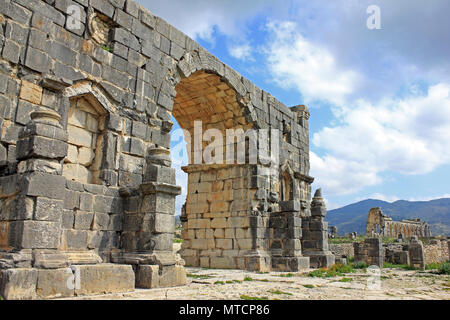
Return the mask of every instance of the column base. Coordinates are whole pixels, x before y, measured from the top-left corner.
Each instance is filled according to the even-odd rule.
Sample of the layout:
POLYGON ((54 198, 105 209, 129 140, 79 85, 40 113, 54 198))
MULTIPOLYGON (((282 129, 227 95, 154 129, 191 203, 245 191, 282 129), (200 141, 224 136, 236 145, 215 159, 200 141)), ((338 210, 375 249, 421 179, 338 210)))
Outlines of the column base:
POLYGON ((135 275, 130 265, 107 264, 99 264, 95 265, 77 265, 70 268, 47 269, 25 268, 9 269, 0 271, 0 294, 3 298, 8 300, 41 299, 48 299, 87 295, 111 293, 128 292, 133 291, 135 287, 135 275))
POLYGON ((327 268, 334 264, 335 264, 335 255, 334 255, 329 251, 315 251, 311 252, 303 252, 303 255, 310 258, 310 267, 313 268, 327 268))
POLYGON ((272 270, 275 271, 289 271, 296 272, 301 270, 302 269, 306 269, 310 268, 310 257, 305 257, 301 256, 303 257, 272 257, 272 270))

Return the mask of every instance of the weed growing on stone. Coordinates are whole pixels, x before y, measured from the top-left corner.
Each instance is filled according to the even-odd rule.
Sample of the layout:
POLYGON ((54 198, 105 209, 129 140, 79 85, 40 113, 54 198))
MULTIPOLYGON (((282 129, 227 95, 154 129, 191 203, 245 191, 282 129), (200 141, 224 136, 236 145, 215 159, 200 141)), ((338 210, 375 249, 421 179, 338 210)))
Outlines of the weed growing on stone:
POLYGON ((268 300, 268 297, 256 297, 244 295, 242 295, 239 297, 243 300, 268 300))
POLYGON ((347 273, 351 273, 356 271, 352 265, 348 265, 336 264, 334 265, 333 265, 328 268, 321 268, 313 271, 308 274, 309 277, 320 277, 324 278, 329 277, 342 276, 347 273))
POLYGON ((411 265, 403 264, 395 264, 387 262, 384 262, 383 267, 386 268, 400 269, 407 270, 416 270, 416 268, 409 266, 411 265))
POLYGON ((196 279, 209 279, 214 277, 215 276, 207 275, 198 275, 190 273, 188 273, 187 276, 188 277, 196 279))
POLYGON ((285 294, 283 295, 292 295, 292 293, 280 291, 281 290, 269 290, 268 292, 274 294, 281 295, 285 294))
POLYGON ((304 284, 303 287, 308 288, 310 289, 316 287, 314 285, 308 284, 304 284))
POLYGON ((282 273, 284 274, 280 274, 277 276, 282 277, 292 277, 295 275, 291 273, 282 273))
POLYGON ((226 283, 222 281, 217 281, 213 283, 216 285, 223 285, 226 283))
POLYGON ((251 277, 247 276, 242 280, 245 281, 253 281, 253 279, 251 277))
POLYGON ((344 277, 345 278, 341 278, 341 279, 337 281, 342 282, 350 282, 354 280, 352 278, 348 278, 344 277))

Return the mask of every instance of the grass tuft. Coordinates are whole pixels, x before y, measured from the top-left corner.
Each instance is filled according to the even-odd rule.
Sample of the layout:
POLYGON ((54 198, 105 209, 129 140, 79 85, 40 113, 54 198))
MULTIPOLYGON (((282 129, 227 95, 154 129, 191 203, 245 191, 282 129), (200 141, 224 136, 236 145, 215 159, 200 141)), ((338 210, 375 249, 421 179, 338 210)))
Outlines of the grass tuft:
POLYGON ((354 280, 352 278, 348 278, 344 277, 345 278, 341 278, 341 279, 337 281, 342 282, 350 282, 354 280))
POLYGON ((243 295, 242 295, 239 297, 243 300, 268 300, 268 297, 258 297, 243 295))
POLYGON ((186 276, 191 278, 198 279, 207 279, 214 278, 214 276, 208 275, 198 275, 190 273, 186 273, 188 274, 186 276))
POLYGON ((292 293, 280 291, 281 290, 271 290, 267 291, 273 294, 282 295, 284 294, 285 295, 293 295, 292 293))

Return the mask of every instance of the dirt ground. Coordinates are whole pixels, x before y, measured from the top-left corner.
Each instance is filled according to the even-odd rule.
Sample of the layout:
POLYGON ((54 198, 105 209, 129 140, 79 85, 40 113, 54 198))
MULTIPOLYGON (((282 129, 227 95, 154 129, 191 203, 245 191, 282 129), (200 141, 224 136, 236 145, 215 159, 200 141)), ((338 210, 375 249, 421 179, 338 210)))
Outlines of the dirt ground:
POLYGON ((206 269, 187 267, 188 279, 188 285, 180 287, 157 289, 137 289, 133 292, 127 293, 79 297, 75 299, 98 299, 103 300, 107 299, 148 300, 176 300, 180 299, 193 300, 202 300, 213 299, 224 300, 257 299, 303 300, 308 299, 316 300, 367 299, 386 300, 393 299, 450 300, 450 275, 436 275, 429 272, 400 270, 394 269, 382 269, 379 279, 368 273, 349 273, 344 276, 325 278, 309 277, 308 273, 313 269, 297 273, 282 273, 278 272, 260 273, 237 270, 206 269))

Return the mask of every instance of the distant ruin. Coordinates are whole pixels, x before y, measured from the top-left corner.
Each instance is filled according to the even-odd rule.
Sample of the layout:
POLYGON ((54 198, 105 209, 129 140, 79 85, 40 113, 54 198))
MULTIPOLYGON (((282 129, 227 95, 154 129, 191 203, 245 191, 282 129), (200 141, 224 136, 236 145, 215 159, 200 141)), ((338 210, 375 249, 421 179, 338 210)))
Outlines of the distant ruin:
POLYGON ((407 219, 399 221, 395 221, 390 217, 383 213, 380 207, 377 207, 370 209, 368 216, 366 227, 366 236, 371 236, 372 234, 376 234, 387 237, 398 238, 400 235, 404 238, 409 238, 413 236, 424 237, 431 237, 432 235, 429 226, 426 222, 422 222, 419 218, 415 219, 407 219))

